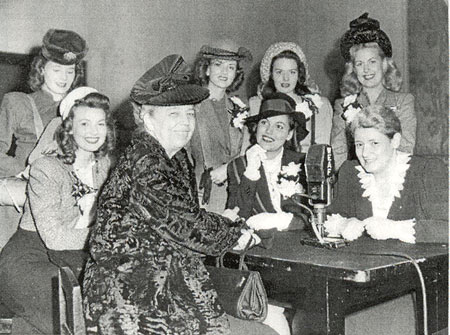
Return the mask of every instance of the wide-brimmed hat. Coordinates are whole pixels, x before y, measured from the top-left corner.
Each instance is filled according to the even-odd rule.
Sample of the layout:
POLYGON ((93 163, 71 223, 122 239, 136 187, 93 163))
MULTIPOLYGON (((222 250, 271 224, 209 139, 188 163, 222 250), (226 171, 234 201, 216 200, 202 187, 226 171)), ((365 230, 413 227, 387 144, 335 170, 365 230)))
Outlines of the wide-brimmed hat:
POLYGON ((306 131, 306 121, 305 116, 303 113, 295 111, 296 107, 296 102, 289 96, 283 93, 275 92, 267 97, 262 101, 260 109, 258 114, 251 116, 246 119, 246 123, 255 123, 262 119, 269 118, 274 116, 283 115, 290 115, 297 124, 298 126, 302 126, 306 131))
POLYGON ((48 60, 64 65, 71 65, 80 62, 85 56, 88 50, 86 42, 82 37, 75 32, 68 30, 49 29, 43 38, 43 44, 41 50, 41 55, 48 60))
POLYGON ((251 62, 253 58, 251 53, 248 49, 244 47, 239 47, 234 41, 227 39, 216 41, 210 45, 203 45, 200 50, 199 54, 203 57, 208 58, 215 58, 228 60, 245 61, 249 61, 251 62))
POLYGON ((368 17, 369 13, 365 13, 349 23, 350 29, 342 36, 340 43, 340 48, 342 56, 347 62, 351 60, 350 49, 352 46, 364 43, 374 42, 378 44, 381 49, 387 57, 392 57, 392 46, 389 38, 385 32, 381 30, 379 21, 368 17))
POLYGON ((60 114, 62 119, 64 120, 68 115, 71 109, 77 100, 79 100, 85 98, 88 94, 93 93, 99 93, 96 89, 91 87, 83 86, 84 87, 79 87, 73 90, 68 94, 66 96, 61 102, 59 108, 60 114))
POLYGON ((191 105, 201 102, 209 96, 209 90, 198 85, 191 84, 191 70, 184 60, 180 55, 173 54, 166 57, 146 72, 133 86, 130 96, 132 100, 142 105, 170 106, 177 105, 191 105))

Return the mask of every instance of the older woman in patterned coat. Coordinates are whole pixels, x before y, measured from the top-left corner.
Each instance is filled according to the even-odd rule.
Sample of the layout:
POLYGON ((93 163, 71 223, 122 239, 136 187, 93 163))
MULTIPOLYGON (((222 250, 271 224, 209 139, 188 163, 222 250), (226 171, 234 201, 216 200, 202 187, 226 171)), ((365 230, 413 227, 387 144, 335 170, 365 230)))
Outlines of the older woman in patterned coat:
POLYGON ((223 216, 200 209, 196 189, 194 172, 184 147, 191 137, 195 126, 194 105, 208 97, 208 91, 200 86, 189 84, 189 69, 180 56, 171 54, 145 73, 132 89, 131 97, 134 102, 135 114, 140 126, 134 135, 131 144, 120 159, 104 189, 99 205, 97 222, 90 240, 91 259, 88 263, 84 280, 84 304, 89 334, 237 334, 241 327, 246 333, 267 334, 267 326, 253 322, 236 320, 227 315, 219 303, 208 273, 202 261, 202 255, 218 255, 239 242, 242 224, 240 220, 233 221, 223 216), (252 325, 246 329, 245 324, 252 325))

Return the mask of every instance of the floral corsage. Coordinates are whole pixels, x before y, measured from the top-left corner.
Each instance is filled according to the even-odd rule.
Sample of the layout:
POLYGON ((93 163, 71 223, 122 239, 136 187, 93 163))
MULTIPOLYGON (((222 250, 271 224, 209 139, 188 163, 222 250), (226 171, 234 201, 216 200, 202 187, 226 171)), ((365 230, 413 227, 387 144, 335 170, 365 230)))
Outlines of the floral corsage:
POLYGON ((357 94, 353 94, 353 95, 346 96, 342 105, 343 109, 343 113, 342 116, 347 123, 351 123, 356 115, 362 110, 362 106, 361 105, 357 100, 358 95, 357 94))
POLYGON ((94 193, 98 190, 85 184, 74 174, 76 173, 71 173, 74 177, 75 181, 72 186, 72 190, 71 195, 75 198, 76 202, 80 209, 81 213, 83 212, 80 205, 80 199, 81 199, 87 194, 94 193))
POLYGON ((246 118, 249 116, 249 107, 245 105, 243 101, 239 98, 235 96, 229 98, 232 104, 232 108, 227 110, 232 116, 230 123, 232 127, 242 130, 244 126, 246 118))
POLYGON ((278 190, 283 197, 286 198, 290 197, 297 193, 303 193, 304 190, 303 187, 299 181, 300 179, 301 164, 295 164, 294 162, 290 162, 287 166, 282 166, 280 173, 278 174, 277 187, 278 190))
POLYGON ((312 115, 314 113, 318 113, 319 109, 322 105, 323 103, 321 98, 319 94, 307 94, 302 97, 302 102, 296 104, 296 112, 300 112, 304 114, 305 115, 305 119, 309 119, 312 115))

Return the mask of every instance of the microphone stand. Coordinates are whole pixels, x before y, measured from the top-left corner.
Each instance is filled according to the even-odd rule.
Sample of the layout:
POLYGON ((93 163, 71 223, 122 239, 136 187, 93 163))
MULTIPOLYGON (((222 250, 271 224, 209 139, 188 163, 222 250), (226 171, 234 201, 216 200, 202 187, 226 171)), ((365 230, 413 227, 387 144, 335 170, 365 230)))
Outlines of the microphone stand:
POLYGON ((325 237, 324 224, 326 216, 326 205, 321 203, 313 203, 313 211, 307 206, 301 203, 301 201, 296 196, 309 198, 311 203, 311 197, 306 194, 297 194, 291 198, 296 205, 300 206, 308 211, 311 217, 311 223, 316 239, 312 238, 306 238, 299 241, 303 244, 316 247, 320 247, 330 249, 334 249, 342 247, 348 245, 348 241, 341 238, 335 237, 325 237))

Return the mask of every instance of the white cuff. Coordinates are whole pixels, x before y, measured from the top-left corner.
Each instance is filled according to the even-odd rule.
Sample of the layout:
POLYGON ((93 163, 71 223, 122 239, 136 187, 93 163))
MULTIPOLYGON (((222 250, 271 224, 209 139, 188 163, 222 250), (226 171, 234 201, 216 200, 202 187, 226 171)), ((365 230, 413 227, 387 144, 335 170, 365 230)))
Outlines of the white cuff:
POLYGON ((252 181, 256 181, 260 179, 260 174, 259 170, 249 169, 247 168, 244 173, 244 176, 250 180, 252 181))

